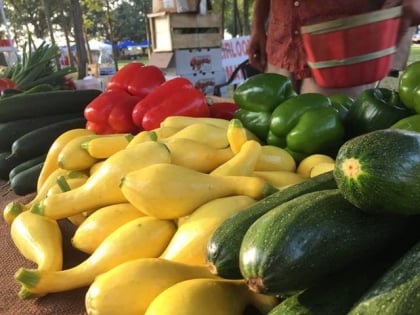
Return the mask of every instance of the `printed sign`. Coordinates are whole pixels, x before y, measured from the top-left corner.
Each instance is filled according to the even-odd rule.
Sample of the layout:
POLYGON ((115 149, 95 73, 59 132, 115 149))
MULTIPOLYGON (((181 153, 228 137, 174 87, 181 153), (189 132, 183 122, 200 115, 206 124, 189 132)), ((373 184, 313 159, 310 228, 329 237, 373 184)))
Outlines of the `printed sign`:
MULTIPOLYGON (((231 78, 230 77, 237 66, 242 62, 248 58, 246 51, 249 42, 250 36, 242 36, 226 40, 222 40, 222 66, 227 78, 231 78)), ((235 79, 231 84, 237 84, 244 80, 241 72, 239 71, 235 79)))

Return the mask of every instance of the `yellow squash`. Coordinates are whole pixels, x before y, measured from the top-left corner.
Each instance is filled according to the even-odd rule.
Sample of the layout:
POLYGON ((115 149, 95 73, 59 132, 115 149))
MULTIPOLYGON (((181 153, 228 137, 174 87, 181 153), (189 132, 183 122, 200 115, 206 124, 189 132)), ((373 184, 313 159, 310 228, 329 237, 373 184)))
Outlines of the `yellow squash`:
POLYGON ((247 140, 241 147, 238 153, 236 154, 230 159, 215 169, 210 173, 211 175, 224 176, 252 176, 256 164, 261 154, 261 147, 260 143, 254 140, 247 140))
POLYGON ((48 194, 49 190, 53 187, 57 185, 57 180, 60 176, 64 176, 66 178, 87 178, 87 175, 81 172, 77 171, 70 171, 58 168, 52 171, 48 177, 43 183, 41 187, 37 192, 35 196, 32 200, 25 204, 17 200, 11 202, 6 205, 3 211, 3 217, 6 222, 10 224, 21 212, 29 210, 35 204, 45 198, 48 194))
POLYGON ((196 141, 207 145, 215 149, 219 149, 226 148, 229 146, 226 133, 226 129, 221 128, 216 126, 204 123, 194 123, 182 129, 176 133, 166 139, 179 138, 184 138, 196 141))
POLYGON ((192 279, 177 283, 162 292, 154 299, 146 310, 145 315, 190 315, 194 314, 205 315, 243 315, 247 306, 252 306, 256 308, 260 314, 267 314, 278 302, 275 297, 263 295, 257 295, 249 290, 244 281, 240 280, 212 279, 192 279))
POLYGON ((229 123, 227 130, 227 137, 230 147, 234 154, 238 153, 240 150, 242 146, 248 139, 247 135, 247 131, 240 120, 235 118, 233 118, 229 123))
POLYGON ((46 158, 37 181, 37 190, 40 190, 40 188, 52 172, 59 167, 58 157, 63 148, 67 145, 67 143, 76 138, 82 136, 95 134, 91 131, 83 128, 79 128, 77 129, 72 129, 65 132, 56 138, 48 150, 46 158))
POLYGON ((190 168, 200 172, 208 173, 227 161, 234 156, 230 148, 216 149, 203 143, 184 138, 173 138, 163 141, 170 151, 172 163, 178 165, 190 168))
POLYGON ((50 196, 37 203, 32 207, 31 211, 57 219, 65 218, 76 214, 109 205, 118 203, 127 202, 127 200, 120 189, 121 179, 128 173, 156 163, 170 163, 170 154, 166 146, 162 143, 149 141, 118 152, 107 159, 93 175, 89 177, 85 184, 77 188, 64 193, 56 194, 50 196))
POLYGON ((51 195, 60 193, 68 191, 79 187, 86 183, 86 182, 88 178, 85 174, 83 177, 75 177, 67 178, 63 176, 58 176, 56 184, 52 186, 49 188, 45 197, 51 196, 51 195))
POLYGON ((92 165, 89 169, 89 174, 90 176, 94 174, 93 173, 97 170, 101 168, 99 167, 106 161, 104 160, 100 160, 98 161, 92 165))
POLYGON ((262 150, 260 157, 255 166, 255 170, 260 171, 285 171, 294 172, 296 169, 296 163, 293 157, 285 150, 279 147, 274 146, 270 145, 262 145, 261 152, 262 150))
POLYGON ((145 215, 136 208, 131 203, 120 203, 104 207, 98 209, 84 220, 77 228, 71 240, 73 247, 90 254, 94 252, 107 236, 124 224, 132 220, 136 219, 145 215))
POLYGON ((93 134, 95 135, 86 135, 77 137, 69 141, 62 149, 58 156, 58 161, 59 167, 69 170, 86 170, 90 168, 98 159, 91 156, 86 150, 82 148, 82 143, 101 136, 101 135, 93 134))
POLYGON ((262 179, 263 179, 272 185, 279 189, 295 184, 296 184, 305 180, 305 178, 298 174, 298 173, 286 171, 255 171, 254 170, 253 175, 262 179))
POLYGON ((302 160, 299 164, 296 171, 299 174, 303 177, 308 178, 310 177, 310 173, 312 168, 318 164, 323 163, 335 163, 335 160, 331 157, 327 155, 323 154, 312 154, 302 160))
POLYGON ((313 166, 310 172, 310 177, 314 177, 324 173, 326 173, 334 170, 335 166, 335 162, 322 162, 313 166))
POLYGON ((230 216, 238 212, 255 203, 257 201, 247 196, 231 196, 212 200, 195 210, 179 227, 168 246, 160 257, 170 260, 195 265, 206 265, 206 254, 207 244, 212 234, 221 223, 230 216))
POLYGON ((206 266, 193 266, 158 258, 143 258, 130 261, 119 265, 109 271, 98 276, 90 286, 86 294, 85 299, 86 311, 88 315, 93 315, 97 314, 104 315, 143 315, 149 305, 161 292, 175 284, 186 280, 198 278, 207 278, 214 279, 218 277, 213 275, 206 266))
POLYGON ((26 211, 18 215, 12 223, 10 232, 12 240, 16 247, 23 256, 29 260, 36 263, 39 270, 52 271, 61 270, 63 261, 62 244, 62 236, 60 228, 58 224, 55 220, 26 211))
POLYGON ((89 285, 92 283, 95 277, 125 262, 136 259, 157 257, 161 254, 168 244, 176 229, 175 224, 170 221, 157 219, 149 217, 141 217, 125 224, 109 235, 101 244, 94 253, 81 263, 69 269, 58 271, 49 271, 21 268, 16 272, 15 277, 24 287, 25 291, 21 293, 22 298, 29 298, 36 294, 44 294, 65 291, 89 285))
POLYGON ((212 125, 224 129, 228 129, 229 121, 224 119, 208 117, 200 117, 178 116, 169 116, 164 119, 161 123, 160 127, 169 127, 181 129, 197 123, 203 123, 212 125))
POLYGON ((128 133, 118 134, 103 135, 99 137, 93 138, 81 143, 81 147, 87 151, 89 155, 97 159, 105 159, 109 157, 113 154, 123 149, 125 149, 133 137, 133 135, 128 133))
POLYGON ((260 199, 277 190, 274 187, 268 184, 263 180, 257 177, 237 176, 216 176, 203 173, 184 167, 172 164, 154 164, 139 170, 128 173, 123 179, 121 185, 121 190, 128 201, 145 214, 162 219, 176 219, 190 214, 197 208, 210 201, 217 198, 238 195, 245 195, 255 199, 260 199))

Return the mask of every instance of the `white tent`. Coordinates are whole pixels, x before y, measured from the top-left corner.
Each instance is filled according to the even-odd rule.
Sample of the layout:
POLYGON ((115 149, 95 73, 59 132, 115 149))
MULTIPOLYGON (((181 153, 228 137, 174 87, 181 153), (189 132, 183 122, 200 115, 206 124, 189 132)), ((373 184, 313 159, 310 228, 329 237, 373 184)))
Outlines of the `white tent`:
POLYGON ((92 58, 98 60, 93 60, 94 63, 113 63, 112 49, 112 45, 93 39, 88 41, 89 48, 92 53, 92 58))

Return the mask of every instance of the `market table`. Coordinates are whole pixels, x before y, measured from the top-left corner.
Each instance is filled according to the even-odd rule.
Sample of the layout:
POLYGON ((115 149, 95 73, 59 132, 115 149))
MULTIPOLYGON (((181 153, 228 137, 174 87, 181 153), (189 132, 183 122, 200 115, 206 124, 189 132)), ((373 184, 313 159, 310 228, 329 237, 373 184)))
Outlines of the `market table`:
MULTIPOLYGON (((0 222, 1 241, 0 244, 0 281, 1 285, 0 300, 0 315, 85 315, 84 298, 87 288, 82 288, 65 292, 49 294, 41 298, 22 301, 17 294, 20 289, 19 283, 14 280, 13 276, 17 269, 21 267, 36 268, 35 264, 30 262, 21 255, 13 244, 10 234, 10 226, 1 217, 0 222)), ((63 232, 64 268, 68 268, 78 264, 85 259, 87 255, 75 249, 71 245, 70 240, 75 228, 68 220, 62 220, 59 222, 63 232)), ((0 206, 2 211, 9 202, 18 199, 26 202, 32 199, 34 195, 18 196, 9 191, 9 188, 4 181, 0 181, 1 194, 0 206)))

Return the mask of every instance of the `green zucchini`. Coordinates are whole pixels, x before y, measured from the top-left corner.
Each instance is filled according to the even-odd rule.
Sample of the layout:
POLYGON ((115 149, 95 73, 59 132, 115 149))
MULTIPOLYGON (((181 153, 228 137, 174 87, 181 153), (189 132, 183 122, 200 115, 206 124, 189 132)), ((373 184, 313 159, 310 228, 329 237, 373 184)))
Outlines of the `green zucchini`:
POLYGON ((241 279, 242 277, 239 267, 239 252, 241 243, 244 236, 249 227, 261 216, 273 208, 281 204, 306 193, 320 190, 337 188, 331 171, 304 181, 277 192, 265 198, 246 209, 232 216, 223 222, 214 232, 209 241, 206 252, 206 259, 212 272, 224 278, 233 279, 241 279))
POLYGON ((15 176, 21 172, 31 167, 44 161, 45 161, 46 155, 47 154, 43 154, 43 155, 27 160, 17 165, 9 171, 9 180, 10 180, 15 176))
POLYGON ((27 119, 23 119, 0 123, 0 150, 10 150, 13 142, 14 141, 25 134, 35 129, 49 125, 57 122, 79 117, 83 117, 83 113, 72 113, 68 114, 54 115, 51 116, 39 117, 27 119))
POLYGON ((339 271, 324 278, 313 286, 303 291, 288 297, 270 311, 267 315, 347 315, 351 308, 386 270, 391 264, 390 259, 383 261, 375 259, 375 261, 368 264, 362 263, 339 271))
POLYGON ((418 242, 391 267, 366 293, 356 304, 349 313, 349 315, 416 315, 420 314, 420 242, 418 242))
POLYGON ((86 124, 85 118, 81 117, 57 122, 53 124, 32 130, 14 141, 11 147, 12 155, 26 159, 30 159, 43 154, 47 153, 50 147, 58 136, 69 130, 77 128, 84 128, 86 124))
POLYGON ((10 151, 0 152, 0 179, 7 181, 9 180, 9 174, 12 169, 19 164, 23 162, 25 160, 14 156, 11 156, 11 152, 10 151))
POLYGON ((420 214, 420 133, 397 129, 384 129, 368 133, 349 140, 341 146, 336 158, 336 166, 334 170, 334 174, 338 187, 346 199, 361 209, 373 213, 393 213, 403 215, 413 215, 420 214))
POLYGON ((14 193, 21 196, 36 192, 37 182, 39 175, 44 164, 44 162, 41 162, 30 167, 22 171, 14 176, 10 181, 10 186, 14 193))
POLYGON ((254 222, 246 233, 241 244, 239 261, 242 274, 251 290, 260 293, 280 295, 286 295, 306 289, 319 281, 324 277, 350 265, 358 261, 367 261, 384 250, 394 240, 399 238, 408 225, 408 218, 401 216, 375 216, 364 212, 345 200, 338 189, 334 189, 309 193, 291 200, 271 210, 254 222))
POLYGON ((27 94, 23 93, 13 96, 0 99, 0 122, 5 122, 14 120, 63 114, 68 113, 83 113, 85 107, 95 98, 101 93, 101 91, 92 89, 93 90, 58 90, 27 94))

